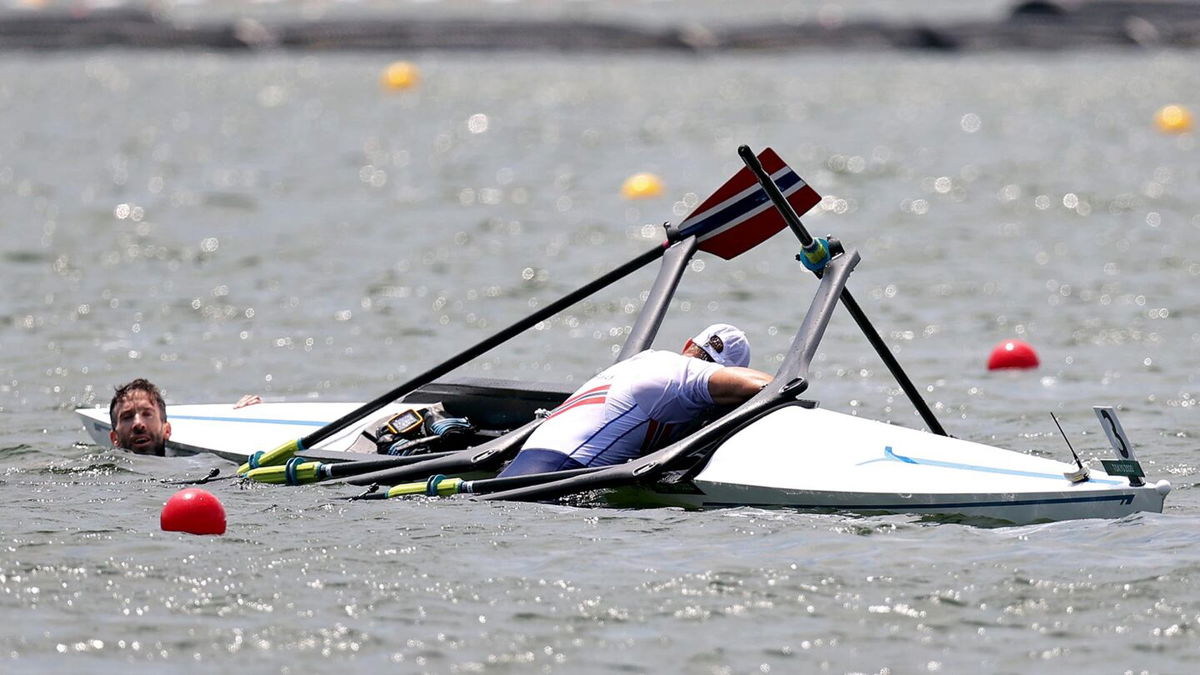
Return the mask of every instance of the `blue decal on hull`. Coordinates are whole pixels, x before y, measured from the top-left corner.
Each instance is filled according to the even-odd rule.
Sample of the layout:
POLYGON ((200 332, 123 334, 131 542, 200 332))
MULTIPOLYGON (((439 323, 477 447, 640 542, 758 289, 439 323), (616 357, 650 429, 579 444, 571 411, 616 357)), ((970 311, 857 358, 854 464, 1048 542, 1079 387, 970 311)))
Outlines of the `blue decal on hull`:
POLYGON ((250 418, 228 417, 205 416, 172 414, 169 418, 170 421, 185 419, 189 420, 257 424, 286 425, 320 427, 324 426, 329 423, 325 421, 291 420, 260 418, 250 418))
MULTIPOLYGON (((862 465, 884 461, 898 461, 902 463, 960 470, 1035 478, 1053 479, 1060 482, 1066 480, 1062 474, 1045 473, 959 463, 908 457, 895 453, 891 446, 885 446, 883 458, 860 463, 862 465)), ((1105 485, 1123 485, 1123 481, 1103 479, 1089 479, 1088 482, 1105 485)))

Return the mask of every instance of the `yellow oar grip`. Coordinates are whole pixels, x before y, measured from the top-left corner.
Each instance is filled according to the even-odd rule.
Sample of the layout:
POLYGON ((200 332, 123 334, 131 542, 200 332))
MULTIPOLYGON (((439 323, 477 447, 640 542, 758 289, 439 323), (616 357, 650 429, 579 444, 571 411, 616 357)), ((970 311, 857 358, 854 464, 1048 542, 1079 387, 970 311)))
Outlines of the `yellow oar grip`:
POLYGON ((300 463, 270 466, 253 469, 244 474, 246 478, 262 483, 275 484, 290 484, 295 485, 312 483, 320 479, 318 474, 323 463, 316 461, 300 463))
POLYGON ((388 498, 413 495, 446 496, 458 494, 459 488, 464 481, 460 478, 447 478, 441 474, 430 477, 427 481, 401 484, 391 487, 386 494, 388 498))
POLYGON ((251 455, 249 461, 241 465, 238 470, 238 474, 244 474, 253 469, 281 464, 285 462, 302 449, 301 439, 287 442, 268 452, 251 455))

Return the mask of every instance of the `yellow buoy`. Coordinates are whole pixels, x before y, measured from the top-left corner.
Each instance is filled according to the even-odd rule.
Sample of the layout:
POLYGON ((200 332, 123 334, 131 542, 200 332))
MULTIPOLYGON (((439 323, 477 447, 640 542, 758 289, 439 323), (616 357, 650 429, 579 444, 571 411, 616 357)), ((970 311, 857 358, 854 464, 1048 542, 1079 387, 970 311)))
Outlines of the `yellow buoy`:
POLYGON ((628 199, 634 199, 649 198, 659 196, 663 190, 663 184, 659 177, 651 173, 637 173, 626 179, 621 188, 623 196, 628 199))
POLYGON ((1189 131, 1192 125, 1191 113, 1182 105, 1170 104, 1159 109, 1155 115, 1155 123, 1163 133, 1181 133, 1189 131))
POLYGON ((381 84, 386 89, 396 91, 409 89, 417 85, 420 80, 420 73, 418 68, 411 63, 404 61, 398 61, 389 65, 381 75, 381 84))

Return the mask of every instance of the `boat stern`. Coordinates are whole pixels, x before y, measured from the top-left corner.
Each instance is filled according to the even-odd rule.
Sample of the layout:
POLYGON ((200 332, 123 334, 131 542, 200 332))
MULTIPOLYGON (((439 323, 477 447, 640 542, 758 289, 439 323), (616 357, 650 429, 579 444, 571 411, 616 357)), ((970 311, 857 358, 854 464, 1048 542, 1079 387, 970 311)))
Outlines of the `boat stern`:
POLYGON ((1152 484, 1094 469, 1086 480, 1072 482, 1068 477, 1074 466, 1053 460, 954 438, 927 433, 825 410, 789 406, 767 414, 728 439, 692 481, 697 493, 670 496, 703 508, 743 505, 874 513, 953 514, 1020 523, 1090 518, 1120 518, 1136 512, 1161 512, 1171 487, 1167 480, 1152 484))

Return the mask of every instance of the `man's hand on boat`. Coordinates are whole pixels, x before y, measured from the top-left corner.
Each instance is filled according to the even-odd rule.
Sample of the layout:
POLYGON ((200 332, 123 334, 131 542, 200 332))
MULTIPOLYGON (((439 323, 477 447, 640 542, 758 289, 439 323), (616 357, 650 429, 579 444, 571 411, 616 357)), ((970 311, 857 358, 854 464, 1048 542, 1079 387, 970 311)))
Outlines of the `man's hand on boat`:
POLYGON ((233 406, 234 409, 237 409, 253 405, 259 404, 263 402, 261 396, 248 394, 240 398, 233 406))

